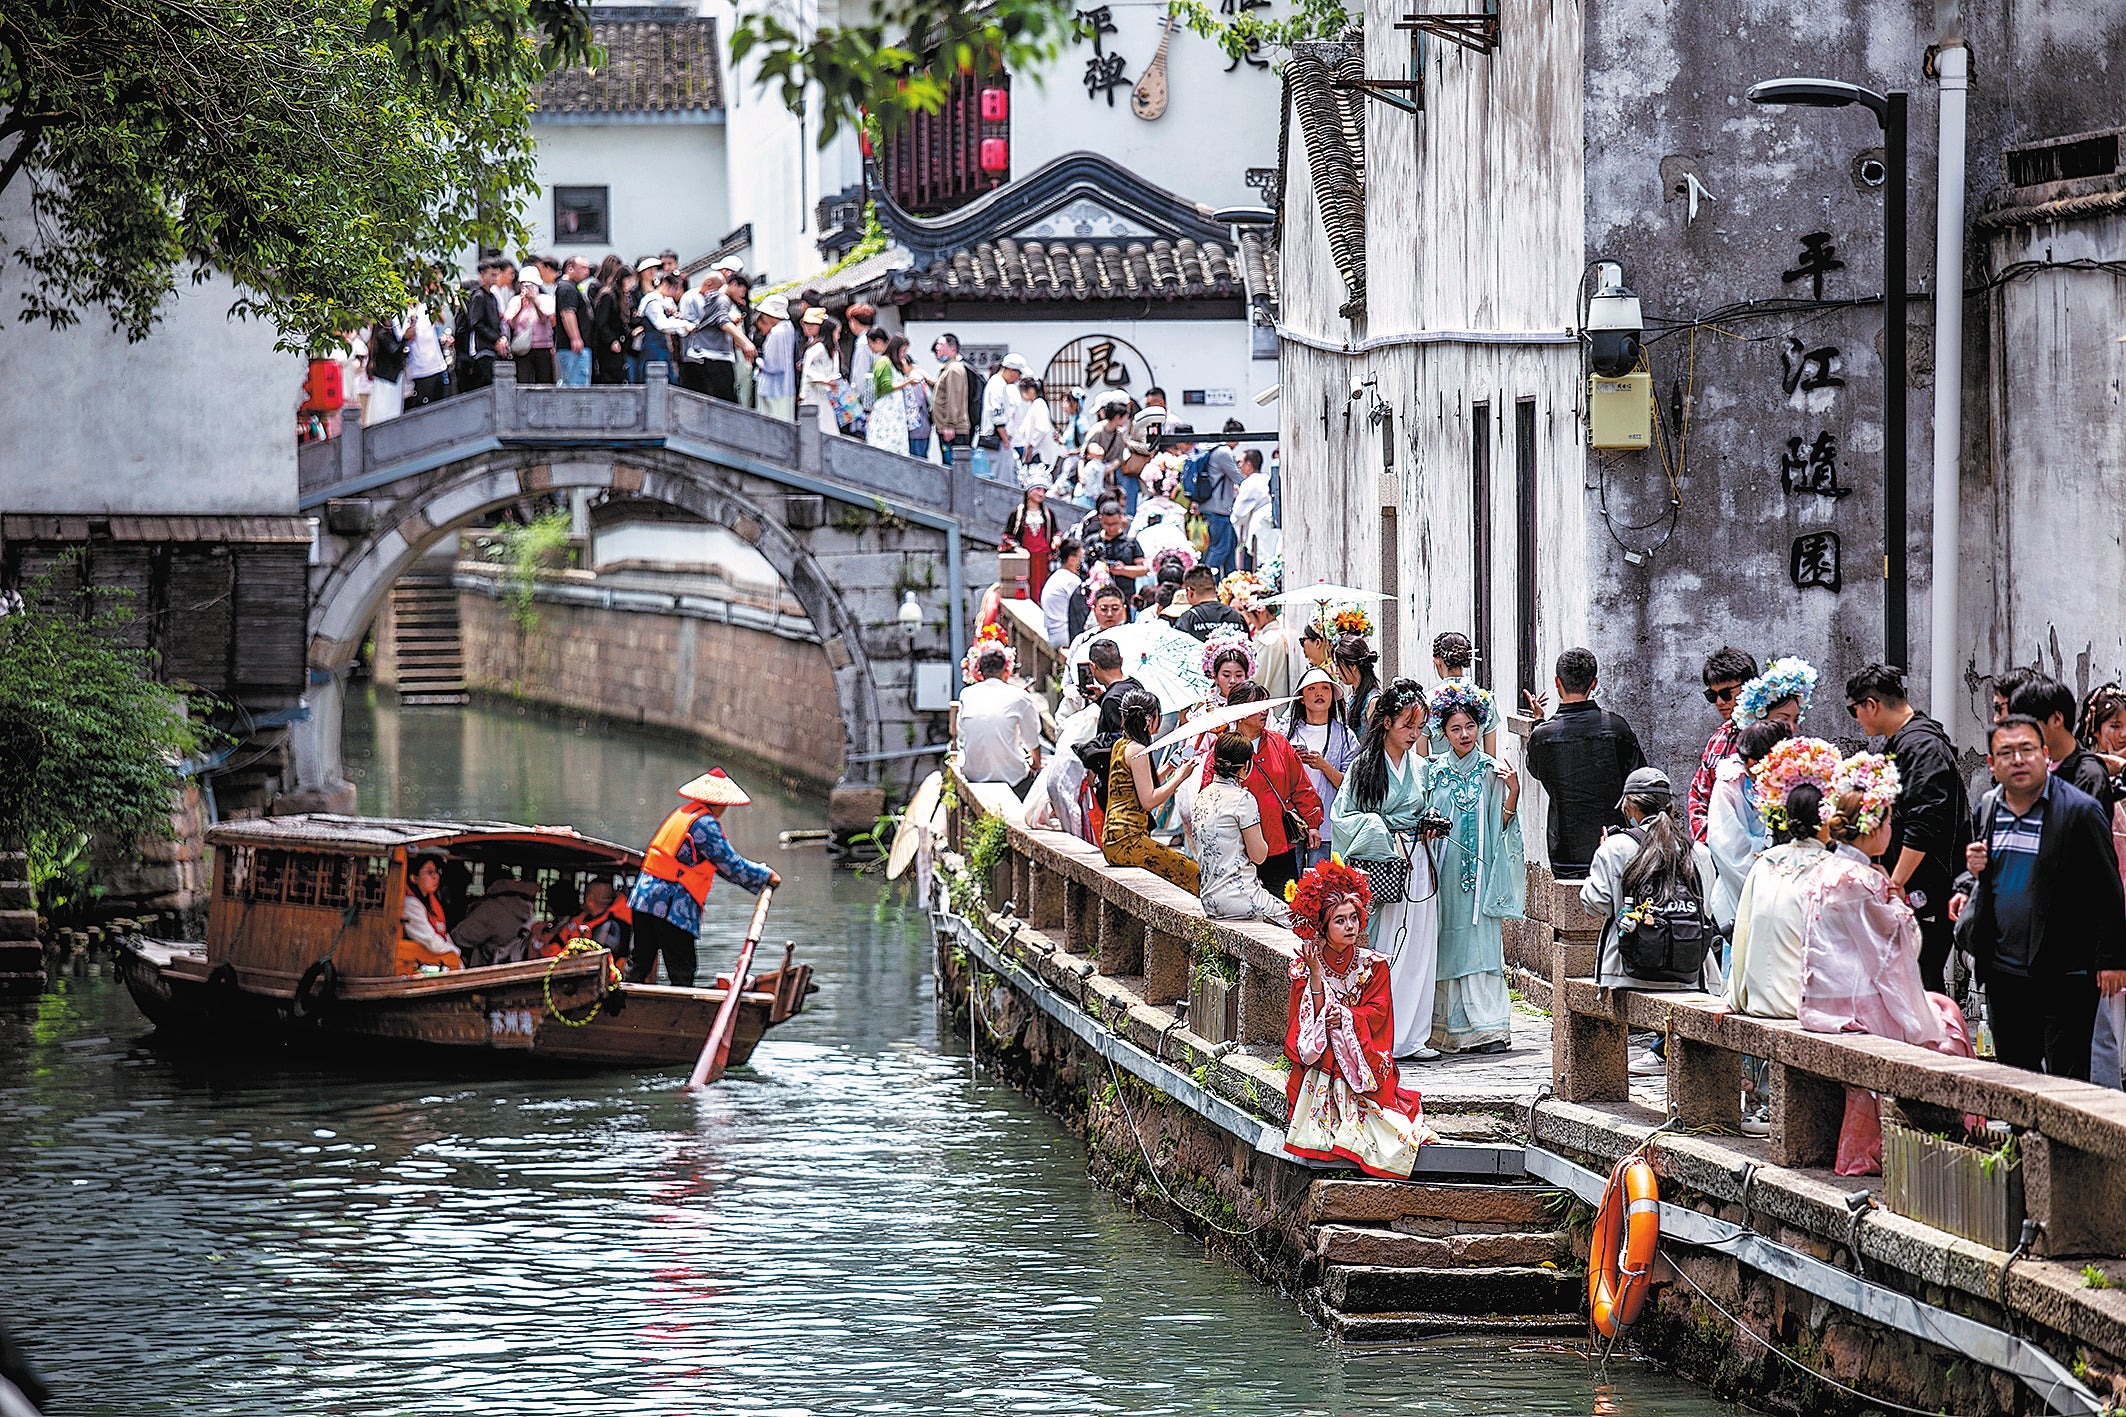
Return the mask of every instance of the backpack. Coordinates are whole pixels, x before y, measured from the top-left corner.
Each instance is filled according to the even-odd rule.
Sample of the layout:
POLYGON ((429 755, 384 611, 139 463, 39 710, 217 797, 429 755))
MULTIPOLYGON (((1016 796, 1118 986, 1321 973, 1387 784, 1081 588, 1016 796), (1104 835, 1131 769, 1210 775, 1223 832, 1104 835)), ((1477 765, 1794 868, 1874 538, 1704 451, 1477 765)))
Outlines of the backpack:
MULTIPOLYGON (((1624 972, 1632 978, 1652 983, 1695 985, 1700 982, 1706 957, 1719 934, 1705 907, 1702 895, 1691 891, 1687 883, 1681 882, 1667 899, 1649 901, 1623 894, 1617 903, 1617 945, 1624 972), (1624 923, 1635 916, 1635 924, 1624 923)), ((1643 846, 1644 836, 1638 828, 1627 828, 1624 833, 1643 846)))
POLYGON ((1200 501, 1210 489, 1204 485, 1204 477, 1208 470, 1212 450, 1204 449, 1189 454, 1184 461, 1181 480, 1182 490, 1192 503, 1200 501))

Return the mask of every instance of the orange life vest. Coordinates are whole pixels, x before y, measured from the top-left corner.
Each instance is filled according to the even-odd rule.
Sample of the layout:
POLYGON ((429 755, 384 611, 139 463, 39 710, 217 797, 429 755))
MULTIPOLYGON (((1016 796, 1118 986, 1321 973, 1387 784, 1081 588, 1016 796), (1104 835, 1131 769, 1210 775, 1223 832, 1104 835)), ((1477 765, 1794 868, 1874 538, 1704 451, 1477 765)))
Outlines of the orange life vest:
POLYGON ((709 805, 698 801, 689 801, 669 815, 653 838, 645 854, 642 870, 655 878, 680 884, 698 904, 704 904, 716 871, 712 862, 704 861, 691 865, 682 865, 677 856, 678 847, 686 841, 696 820, 709 811, 709 805))

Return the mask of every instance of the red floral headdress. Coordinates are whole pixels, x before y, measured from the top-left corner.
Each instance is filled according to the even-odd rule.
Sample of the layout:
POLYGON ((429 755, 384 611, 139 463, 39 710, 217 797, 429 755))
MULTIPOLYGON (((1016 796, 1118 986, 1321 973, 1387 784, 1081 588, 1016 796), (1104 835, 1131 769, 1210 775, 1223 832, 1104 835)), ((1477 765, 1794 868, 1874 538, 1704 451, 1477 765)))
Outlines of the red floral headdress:
POLYGON ((1310 869, 1299 879, 1289 899, 1291 910, 1291 929, 1303 939, 1321 938, 1327 918, 1346 900, 1355 899, 1359 906, 1362 929, 1370 912, 1371 892, 1366 876, 1358 870, 1332 857, 1310 869))

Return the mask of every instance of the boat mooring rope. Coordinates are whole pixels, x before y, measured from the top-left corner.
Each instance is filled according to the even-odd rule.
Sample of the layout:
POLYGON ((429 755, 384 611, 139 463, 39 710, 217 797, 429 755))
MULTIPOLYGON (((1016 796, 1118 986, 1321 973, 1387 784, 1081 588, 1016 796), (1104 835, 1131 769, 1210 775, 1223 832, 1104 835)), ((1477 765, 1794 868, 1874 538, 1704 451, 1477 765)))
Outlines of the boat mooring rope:
POLYGON ((562 952, 551 960, 542 980, 542 991, 547 1012, 558 1021, 569 1027, 582 1027, 593 1021, 600 1011, 607 992, 602 987, 589 1012, 581 1018, 571 1018, 564 1014, 552 999, 551 984, 555 971, 563 960, 571 956, 602 951, 604 947, 589 939, 580 937, 567 942, 562 952))

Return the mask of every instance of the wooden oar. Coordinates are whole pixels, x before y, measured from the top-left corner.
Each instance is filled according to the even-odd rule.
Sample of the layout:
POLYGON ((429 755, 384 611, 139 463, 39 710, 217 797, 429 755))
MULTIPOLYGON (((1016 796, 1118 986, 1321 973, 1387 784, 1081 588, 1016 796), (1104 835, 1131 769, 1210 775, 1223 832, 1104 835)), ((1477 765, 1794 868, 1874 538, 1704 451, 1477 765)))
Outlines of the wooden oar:
POLYGON ((748 932, 742 944, 725 998, 714 1019, 711 1029, 686 1085, 688 1089, 701 1089, 722 1076, 729 1055, 739 1002, 754 953, 763 931, 765 918, 773 893, 773 887, 764 887, 760 893, 748 932))

